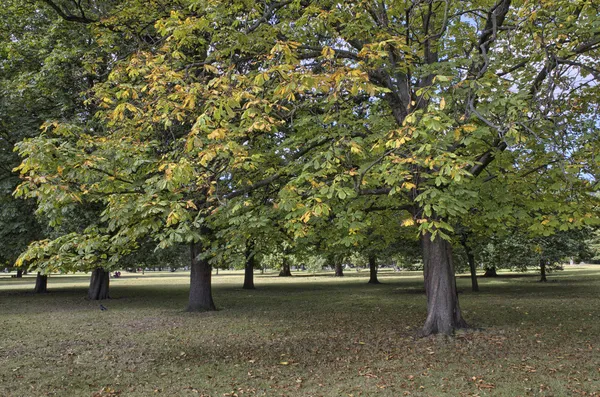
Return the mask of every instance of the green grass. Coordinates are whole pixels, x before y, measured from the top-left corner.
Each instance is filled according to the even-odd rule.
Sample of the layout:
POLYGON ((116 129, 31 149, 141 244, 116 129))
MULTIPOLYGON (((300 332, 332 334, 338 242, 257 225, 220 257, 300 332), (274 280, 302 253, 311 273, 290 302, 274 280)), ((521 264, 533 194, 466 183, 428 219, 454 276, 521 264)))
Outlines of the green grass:
POLYGON ((123 278, 111 280, 111 300, 103 302, 109 311, 100 311, 98 303, 85 300, 88 275, 52 276, 49 281, 50 294, 38 296, 30 293, 35 281, 30 275, 22 279, 0 278, 0 396, 13 397, 38 396, 387 396, 600 396, 600 266, 574 266, 550 275, 548 284, 538 283, 536 274, 519 274, 492 279, 480 279, 481 293, 470 293, 468 277, 458 277, 461 306, 467 321, 477 329, 457 333, 456 337, 415 338, 416 332, 424 321, 426 300, 422 290, 422 278, 418 272, 381 272, 382 286, 366 285, 368 272, 347 271, 343 280, 324 275, 280 279, 273 274, 256 275, 256 291, 241 290, 242 274, 226 272, 214 277, 214 298, 221 311, 208 313, 185 313, 188 277, 185 272, 169 273, 123 274, 123 278))

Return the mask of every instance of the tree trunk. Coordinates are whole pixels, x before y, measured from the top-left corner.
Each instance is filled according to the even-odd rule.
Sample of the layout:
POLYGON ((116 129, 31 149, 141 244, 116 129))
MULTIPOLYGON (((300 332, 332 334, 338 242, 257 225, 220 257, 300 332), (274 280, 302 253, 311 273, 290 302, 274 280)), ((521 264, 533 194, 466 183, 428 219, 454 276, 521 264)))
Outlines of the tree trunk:
POLYGON ((491 267, 486 268, 486 270, 484 274, 484 277, 496 277, 498 276, 495 265, 491 267))
POLYGON ((370 284, 380 284, 377 277, 377 271, 378 271, 376 262, 376 258, 374 255, 370 255, 368 259, 369 261, 370 278, 368 282, 370 284))
POLYGON ((479 290, 478 282, 477 278, 476 267, 475 261, 473 253, 469 249, 467 252, 467 256, 470 270, 472 287, 472 291, 474 292, 478 292, 479 290))
POLYGON ((542 282, 547 282, 546 273, 546 264, 545 260, 540 260, 540 269, 541 277, 539 281, 542 282))
POLYGON ((449 335, 453 333, 455 329, 466 328, 467 324, 462 317, 459 305, 452 259, 451 245, 445 240, 438 236, 432 241, 431 233, 427 232, 421 237, 423 253, 425 287, 427 298, 427 317, 420 335, 425 336, 441 333, 449 335))
POLYGON ((110 275, 105 269, 98 267, 92 273, 90 284, 88 292, 88 299, 93 300, 97 300, 110 299, 109 294, 109 281, 110 275))
POLYGON ((290 277, 292 276, 289 262, 287 258, 284 258, 282 263, 282 267, 279 274, 279 277, 290 277))
POLYGON ((18 269, 17 271, 16 278, 22 278, 23 274, 23 270, 22 269, 18 269))
POLYGON ((254 253, 253 251, 254 245, 251 241, 246 244, 245 261, 245 273, 244 280, 243 289, 255 289, 254 282, 254 253))
POLYGON ((468 239, 469 233, 464 233, 461 238, 460 242, 464 249, 466 254, 470 270, 472 289, 473 292, 478 292, 479 290, 478 282, 477 277, 475 260, 474 255, 468 243, 468 239))
POLYGON ((216 310, 212 297, 211 282, 211 275, 212 269, 207 259, 202 259, 198 258, 202 251, 201 243, 194 243, 190 244, 191 262, 190 291, 187 311, 193 312, 212 311, 216 310))
POLYGON ((340 262, 336 262, 335 265, 335 277, 342 277, 344 276, 342 263, 340 262))
POLYGON ((34 289, 34 293, 46 293, 48 292, 47 287, 47 280, 48 276, 47 275, 43 275, 39 272, 37 273, 36 284, 34 289))

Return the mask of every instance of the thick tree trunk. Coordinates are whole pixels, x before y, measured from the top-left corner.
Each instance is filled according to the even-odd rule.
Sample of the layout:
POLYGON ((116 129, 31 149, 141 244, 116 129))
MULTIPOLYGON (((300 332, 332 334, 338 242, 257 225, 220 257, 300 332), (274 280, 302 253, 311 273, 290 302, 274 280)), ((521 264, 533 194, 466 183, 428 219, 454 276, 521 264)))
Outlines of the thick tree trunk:
POLYGON ((191 262, 190 291, 187 311, 193 312, 210 311, 216 310, 212 297, 211 282, 211 265, 209 264, 207 259, 200 259, 198 257, 202 251, 201 243, 194 243, 190 244, 191 262))
POLYGON ((539 281, 542 282, 547 282, 546 273, 546 263, 544 260, 540 260, 540 271, 541 277, 539 281))
POLYGON ((377 276, 377 271, 378 271, 376 262, 376 258, 374 255, 370 255, 368 259, 369 261, 370 278, 368 282, 370 284, 380 284, 380 283, 377 276))
POLYGON ((37 273, 36 284, 34 289, 34 293, 46 293, 48 292, 47 287, 47 280, 48 276, 47 275, 43 275, 39 272, 37 273))
POLYGON ((491 267, 486 268, 484 275, 484 277, 496 277, 498 276, 495 265, 491 267))
POLYGON ((284 258, 282 263, 282 267, 279 274, 279 277, 290 277, 292 276, 289 262, 287 258, 284 258))
POLYGON ((430 233, 425 233, 422 237, 425 288, 427 297, 427 317, 420 335, 425 336, 441 333, 449 335, 453 333, 455 329, 466 328, 467 324, 462 317, 459 305, 452 259, 451 245, 445 240, 438 236, 432 241, 430 233))
POLYGON ((99 267, 94 270, 91 277, 90 284, 88 292, 88 299, 93 300, 97 300, 110 299, 109 294, 109 281, 110 277, 109 272, 105 271, 104 269, 99 267))
POLYGON ((254 243, 250 242, 246 244, 245 261, 245 273, 244 280, 243 289, 255 289, 254 282, 254 255, 253 251, 254 243))
POLYGON ((23 274, 23 270, 22 269, 18 269, 17 271, 16 278, 22 278, 23 274))
POLYGON ((342 277, 344 276, 342 263, 340 262, 336 262, 335 265, 335 277, 342 277))

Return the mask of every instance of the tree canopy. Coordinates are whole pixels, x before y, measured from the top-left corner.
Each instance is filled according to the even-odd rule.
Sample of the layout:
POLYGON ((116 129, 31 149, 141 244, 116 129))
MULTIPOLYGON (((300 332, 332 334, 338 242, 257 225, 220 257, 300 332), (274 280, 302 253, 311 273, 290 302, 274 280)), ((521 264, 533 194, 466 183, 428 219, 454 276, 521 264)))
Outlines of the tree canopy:
MULTIPOLYGON (((286 230, 297 239, 310 239, 324 229, 335 231, 320 237, 325 246, 357 246, 375 226, 383 238, 403 235, 395 230, 404 227, 422 240, 429 313, 422 333, 448 333, 465 325, 456 294, 450 241, 458 223, 480 230, 489 224, 515 223, 542 235, 598 223, 597 183, 600 149, 597 119, 600 33, 598 4, 588 1, 547 0, 401 1, 328 1, 284 0, 267 2, 186 0, 172 2, 125 0, 100 8, 72 10, 62 3, 48 0, 39 3, 65 20, 85 25, 103 57, 81 60, 87 69, 104 75, 84 91, 89 115, 65 117, 48 116, 41 134, 16 144, 23 161, 18 168, 22 181, 15 194, 38 199, 39 212, 58 225, 69 206, 85 204, 101 207, 101 216, 91 221, 83 231, 32 244, 20 259, 36 266, 96 267, 99 260, 111 267, 149 238, 160 248, 186 243, 205 251, 218 232, 218 218, 248 217, 239 206, 270 206, 286 230), (387 222, 374 222, 369 209, 389 213, 387 222)), ((270 210, 254 215, 267 219, 270 210)))

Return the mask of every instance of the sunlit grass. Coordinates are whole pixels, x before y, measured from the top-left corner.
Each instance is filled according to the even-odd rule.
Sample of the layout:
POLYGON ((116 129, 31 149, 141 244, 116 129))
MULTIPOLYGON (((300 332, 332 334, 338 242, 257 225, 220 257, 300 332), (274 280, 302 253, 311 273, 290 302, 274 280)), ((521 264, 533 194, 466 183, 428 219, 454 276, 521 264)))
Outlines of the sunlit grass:
POLYGON ((177 396, 403 396, 451 396, 600 395, 600 266, 568 266, 565 271, 551 274, 548 283, 538 283, 536 273, 503 273, 496 279, 479 278, 481 293, 470 293, 470 280, 465 275, 458 278, 461 306, 469 323, 477 329, 458 333, 454 338, 417 339, 415 335, 426 314, 421 273, 381 271, 382 285, 367 285, 368 272, 347 270, 345 278, 333 278, 330 273, 297 273, 293 278, 276 278, 276 273, 256 274, 256 290, 242 290, 242 272, 222 272, 214 278, 214 299, 220 311, 200 314, 185 313, 189 279, 187 272, 124 273, 121 279, 111 279, 111 300, 102 302, 109 310, 101 311, 98 303, 84 299, 89 275, 54 276, 49 279, 50 294, 32 295, 34 276, 14 280, 0 274, 0 396, 143 396, 154 395, 177 396))

